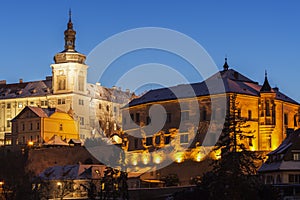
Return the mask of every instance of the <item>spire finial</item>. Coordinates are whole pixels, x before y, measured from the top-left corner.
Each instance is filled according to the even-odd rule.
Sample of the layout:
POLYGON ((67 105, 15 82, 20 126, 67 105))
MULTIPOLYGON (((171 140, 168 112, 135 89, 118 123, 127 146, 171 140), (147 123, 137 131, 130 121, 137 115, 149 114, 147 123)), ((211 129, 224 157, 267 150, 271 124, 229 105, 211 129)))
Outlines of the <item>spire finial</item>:
POLYGON ((69 8, 69 22, 71 22, 72 14, 71 8, 69 8))
POLYGON ((224 71, 227 71, 229 67, 227 61, 227 54, 225 57, 225 62, 223 66, 224 71))
POLYGON ((64 33, 65 37, 65 50, 63 51, 75 51, 75 42, 76 36, 75 38, 76 33, 77 32, 73 30, 73 25, 71 17, 72 17, 72 12, 70 7, 69 12, 69 20, 67 26, 67 31, 66 29, 64 33))
POLYGON ((267 70, 265 70, 265 78, 267 78, 267 70))

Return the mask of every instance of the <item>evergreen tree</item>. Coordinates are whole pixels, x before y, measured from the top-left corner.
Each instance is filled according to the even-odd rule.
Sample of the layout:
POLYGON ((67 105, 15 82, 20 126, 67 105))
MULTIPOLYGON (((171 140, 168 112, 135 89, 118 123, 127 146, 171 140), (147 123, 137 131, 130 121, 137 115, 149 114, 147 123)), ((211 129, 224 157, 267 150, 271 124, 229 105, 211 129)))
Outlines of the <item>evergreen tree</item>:
POLYGON ((258 199, 258 190, 257 186, 260 185, 259 179, 255 176, 257 167, 256 163, 261 159, 257 152, 251 151, 247 148, 254 136, 252 131, 245 131, 250 126, 246 124, 246 120, 241 117, 238 107, 238 103, 236 100, 236 95, 230 95, 228 98, 228 110, 227 112, 223 130, 214 150, 221 150, 221 159, 213 161, 213 170, 205 174, 202 178, 202 186, 210 192, 210 199, 258 199))

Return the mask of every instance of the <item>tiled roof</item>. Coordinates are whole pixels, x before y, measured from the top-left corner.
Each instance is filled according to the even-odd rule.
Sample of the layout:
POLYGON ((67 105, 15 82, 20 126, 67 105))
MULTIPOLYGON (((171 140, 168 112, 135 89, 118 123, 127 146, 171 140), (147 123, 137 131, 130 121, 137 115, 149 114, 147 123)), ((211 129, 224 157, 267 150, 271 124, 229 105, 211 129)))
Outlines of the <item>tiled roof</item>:
POLYGON ((52 81, 51 79, 47 79, 45 80, 36 81, 19 83, 7 84, 0 84, 0 99, 23 98, 27 97, 40 96, 44 96, 50 94, 51 94, 52 81))
POLYGON ((75 180, 84 179, 99 178, 97 173, 96 175, 93 171, 98 170, 100 176, 103 176, 103 173, 105 169, 105 165, 81 164, 77 164, 75 165, 55 166, 47 168, 47 169, 40 174, 39 173, 39 177, 43 180, 75 180))
MULTIPOLYGON (((218 72, 210 77, 205 81, 199 83, 187 84, 180 85, 167 88, 162 88, 149 91, 140 97, 132 100, 129 104, 129 106, 133 106, 141 104, 160 101, 177 99, 198 96, 203 96, 215 94, 227 93, 235 93, 248 95, 255 96, 259 96, 262 86, 256 82, 250 79, 236 71, 231 69, 218 72), (224 86, 217 84, 220 83, 219 79, 222 79, 224 86), (189 89, 192 88, 193 90, 189 89)), ((299 103, 280 92, 276 89, 271 89, 271 92, 276 92, 276 99, 296 104, 299 103)))

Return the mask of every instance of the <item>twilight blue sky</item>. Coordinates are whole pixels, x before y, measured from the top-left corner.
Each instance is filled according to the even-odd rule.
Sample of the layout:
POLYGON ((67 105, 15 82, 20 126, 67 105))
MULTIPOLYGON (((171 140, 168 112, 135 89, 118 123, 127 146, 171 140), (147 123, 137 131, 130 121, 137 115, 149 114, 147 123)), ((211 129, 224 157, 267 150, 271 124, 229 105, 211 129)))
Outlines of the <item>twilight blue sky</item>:
MULTIPOLYGON (((1 69, 0 80, 6 79, 10 83, 17 82, 20 77, 27 81, 43 79, 46 75, 51 75, 50 65, 53 61, 53 56, 64 48, 63 34, 68 18, 68 9, 72 7, 74 27, 77 33, 76 49, 86 55, 102 41, 115 34, 130 29, 142 27, 162 27, 172 29, 184 33, 198 42, 205 48, 217 65, 221 69, 224 62, 224 55, 228 56, 229 66, 258 82, 262 83, 264 78, 264 69, 268 70, 269 81, 273 87, 278 86, 281 91, 300 102, 300 91, 297 87, 300 69, 300 11, 300 1, 294 0, 286 1, 264 0, 242 1, 238 0, 218 1, 214 0, 206 1, 193 0, 189 1, 163 0, 153 0, 149 1, 133 0, 124 1, 109 0, 105 1, 95 0, 84 1, 80 0, 57 0, 45 1, 35 0, 21 1, 11 0, 0 2, 0 33, 1 69)), ((145 59, 144 62, 160 62, 171 65, 179 62, 184 72, 186 65, 181 61, 169 61, 173 57, 169 55, 162 55, 163 59, 145 59)), ((147 52, 141 52, 135 55, 140 62, 130 62, 133 58, 117 62, 114 65, 127 66, 141 64, 147 52)), ((193 72, 187 70, 187 74, 192 82, 196 82, 199 77, 195 76, 193 72)), ((152 52, 154 56, 158 52, 152 52)))

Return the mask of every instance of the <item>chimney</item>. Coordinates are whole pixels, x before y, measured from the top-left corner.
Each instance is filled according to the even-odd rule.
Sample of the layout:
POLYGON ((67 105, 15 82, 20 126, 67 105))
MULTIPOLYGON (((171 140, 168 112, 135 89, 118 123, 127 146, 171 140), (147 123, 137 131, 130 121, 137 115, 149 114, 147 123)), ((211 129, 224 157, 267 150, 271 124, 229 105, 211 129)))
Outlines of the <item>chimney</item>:
POLYGON ((6 85, 6 80, 0 80, 0 85, 6 85))
POLYGON ((23 79, 21 77, 19 80, 19 83, 23 83, 23 79))

